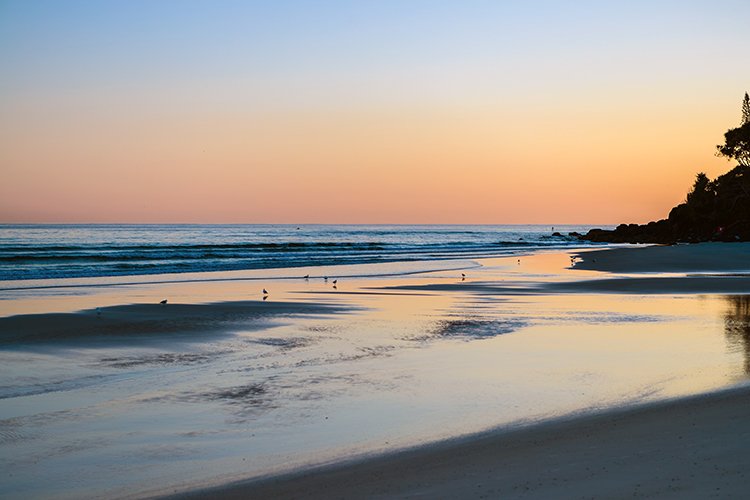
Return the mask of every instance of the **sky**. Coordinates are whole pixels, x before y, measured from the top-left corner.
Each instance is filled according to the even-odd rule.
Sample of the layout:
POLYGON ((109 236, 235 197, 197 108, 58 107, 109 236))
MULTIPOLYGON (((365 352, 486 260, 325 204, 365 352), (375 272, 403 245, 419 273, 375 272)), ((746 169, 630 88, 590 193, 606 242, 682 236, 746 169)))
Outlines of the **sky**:
POLYGON ((683 200, 698 171, 716 177, 734 165, 714 155, 726 129, 740 125, 742 96, 750 87, 750 3, 746 1, 418 1, 76 1, 0 0, 0 222, 63 223, 489 223, 612 224, 665 218, 670 208, 683 200))

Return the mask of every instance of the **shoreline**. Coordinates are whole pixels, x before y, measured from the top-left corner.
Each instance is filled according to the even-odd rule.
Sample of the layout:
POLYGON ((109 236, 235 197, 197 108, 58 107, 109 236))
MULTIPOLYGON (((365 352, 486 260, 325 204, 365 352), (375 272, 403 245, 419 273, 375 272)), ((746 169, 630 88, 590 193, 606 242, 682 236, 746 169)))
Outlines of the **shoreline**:
POLYGON ((696 275, 680 277, 624 277, 604 278, 548 283, 539 282, 519 283, 509 285, 500 285, 493 282, 481 282, 465 284, 455 284, 451 283, 441 284, 401 285, 381 287, 382 290, 397 290, 431 292, 468 291, 481 295, 545 295, 568 294, 598 294, 602 293, 636 295, 694 295, 698 294, 739 295, 750 293, 750 276, 723 275, 705 276, 696 275))
MULTIPOLYGON (((179 498, 255 498, 404 497, 511 497, 669 495, 674 487, 701 497, 710 494, 695 478, 723 488, 723 477, 713 476, 717 467, 731 475, 729 487, 740 482, 733 464, 746 464, 747 455, 728 446, 746 443, 742 428, 723 425, 750 417, 750 387, 744 382, 750 373, 750 321, 746 297, 721 294, 750 294, 750 276, 734 275, 620 274, 571 266, 570 251, 484 260, 464 277, 453 269, 377 279, 339 277, 339 281, 269 278, 269 283, 236 280, 120 286, 15 294, 17 303, 4 305, 22 313, 0 318, 0 351, 19 378, 6 381, 8 423, 33 435, 56 437, 5 443, 7 455, 51 457, 27 473, 20 459, 9 464, 16 468, 7 492, 43 493, 74 471, 64 460, 74 441, 90 435, 89 424, 107 428, 113 444, 80 452, 89 473, 123 465, 121 458, 136 450, 145 462, 124 464, 129 474, 110 478, 107 487, 66 485, 61 498, 175 496, 179 498), (696 465, 675 460, 697 422, 684 420, 701 413, 696 445, 688 452, 707 458, 696 465), (63 418, 37 419, 54 408, 69 411, 68 406, 80 414, 71 424, 63 418), (50 477, 48 486, 28 481, 42 470, 50 477), (670 477, 652 476, 664 468, 670 477)), ((726 244, 704 253, 722 264, 727 253, 742 258, 750 246, 726 244)), ((669 247, 614 249, 613 259, 640 261, 639 252, 660 253, 669 247)), ((589 264, 607 264, 595 250, 589 264)))
POLYGON ((746 471, 750 463, 750 453, 742 446, 750 436, 750 385, 744 383, 707 393, 571 415, 515 428, 500 428, 389 453, 234 482, 228 484, 158 497, 172 499, 233 498, 339 498, 410 497, 475 498, 508 497, 547 498, 555 496, 623 497, 627 496, 701 498, 711 495, 740 496, 746 491, 746 471))
POLYGON ((231 271, 212 271, 132 275, 114 275, 108 276, 14 280, 0 280, 0 292, 73 288, 97 288, 121 286, 158 285, 204 283, 270 281, 291 281, 303 279, 306 273, 310 280, 320 280, 327 276, 353 279, 386 278, 465 270, 480 267, 474 259, 451 258, 417 261, 400 261, 381 263, 349 264, 330 266, 309 266, 235 270, 231 271), (376 267, 401 265, 408 268, 397 272, 377 272, 376 267), (436 265, 438 263, 455 263, 449 267, 436 265), (312 275, 306 271, 312 270, 318 271, 318 275, 312 275), (425 264, 423 268, 416 267, 420 262, 425 264), (8 283, 15 285, 10 287, 2 286, 8 283), (374 268, 375 272, 362 271, 374 268), (57 284, 47 284, 54 281, 57 284))
MULTIPOLYGON (((456 498, 587 496, 705 497, 710 495, 735 496, 745 493, 745 470, 750 464, 750 454, 742 449, 743 436, 750 440, 750 426, 743 425, 750 416, 750 386, 746 382, 728 388, 676 398, 577 413, 540 422, 499 428, 408 448, 232 482, 201 489, 190 489, 164 498, 182 499, 223 498, 255 498, 410 497, 414 496, 456 498)), ((617 276, 617 273, 734 272, 748 270, 750 244, 706 244, 675 247, 610 248, 573 254, 580 258, 572 269, 601 272, 606 277, 544 284, 540 287, 481 283, 447 283, 387 288, 430 291, 462 291, 495 295, 580 293, 653 294, 750 293, 750 276, 617 276)))

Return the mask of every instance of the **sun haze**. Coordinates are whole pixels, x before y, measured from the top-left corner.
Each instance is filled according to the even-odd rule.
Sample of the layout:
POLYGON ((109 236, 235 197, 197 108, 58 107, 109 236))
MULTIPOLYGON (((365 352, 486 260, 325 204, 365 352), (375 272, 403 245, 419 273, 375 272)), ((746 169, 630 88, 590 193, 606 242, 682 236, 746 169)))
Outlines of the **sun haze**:
POLYGON ((188 1, 50 2, 4 1, 0 11, 0 222, 495 223, 599 223, 642 222, 663 217, 682 198, 699 170, 714 178, 731 166, 713 154, 725 130, 738 125, 741 97, 750 87, 748 1, 685 2, 431 2, 192 2, 188 1))

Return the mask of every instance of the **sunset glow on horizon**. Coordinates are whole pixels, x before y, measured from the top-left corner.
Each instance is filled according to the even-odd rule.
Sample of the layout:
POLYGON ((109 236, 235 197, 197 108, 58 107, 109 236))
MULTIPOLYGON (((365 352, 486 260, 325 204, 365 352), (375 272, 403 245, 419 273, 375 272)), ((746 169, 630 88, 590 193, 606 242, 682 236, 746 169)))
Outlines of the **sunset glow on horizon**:
POLYGON ((715 178, 734 165, 713 155, 727 128, 739 126, 741 98, 750 87, 749 2, 623 2, 616 6, 584 1, 572 6, 562 2, 242 2, 5 2, 0 10, 0 222, 247 223, 569 223, 610 224, 661 219, 682 199, 700 170, 715 178))

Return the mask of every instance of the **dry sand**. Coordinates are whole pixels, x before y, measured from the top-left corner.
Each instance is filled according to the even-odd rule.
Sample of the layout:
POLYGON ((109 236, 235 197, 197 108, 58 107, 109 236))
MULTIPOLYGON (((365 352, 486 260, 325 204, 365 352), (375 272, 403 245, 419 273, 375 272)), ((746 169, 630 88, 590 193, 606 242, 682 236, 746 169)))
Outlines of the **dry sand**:
POLYGON ((585 252, 575 255, 581 259, 574 265, 575 269, 599 271, 613 273, 689 273, 685 276, 671 277, 643 277, 609 278, 562 283, 553 283, 545 286, 549 291, 596 292, 606 292, 639 294, 662 293, 710 293, 733 294, 750 293, 750 250, 750 243, 727 243, 713 242, 709 243, 663 246, 651 246, 636 248, 622 248, 585 252), (704 273, 716 273, 711 276, 704 273))
POLYGON ((324 467, 288 475, 232 484, 224 487, 193 492, 180 498, 541 498, 625 498, 637 497, 660 498, 741 498, 746 496, 750 475, 750 388, 735 388, 718 393, 541 424, 513 431, 495 431, 353 463, 324 467))
POLYGON ((696 244, 684 244, 669 246, 650 246, 634 248, 620 248, 582 252, 575 255, 581 259, 574 265, 576 269, 624 273, 655 272, 740 272, 750 270, 750 243, 731 243, 711 242, 696 244))

